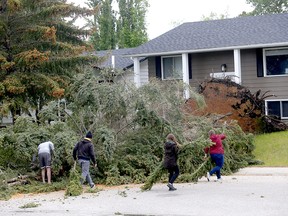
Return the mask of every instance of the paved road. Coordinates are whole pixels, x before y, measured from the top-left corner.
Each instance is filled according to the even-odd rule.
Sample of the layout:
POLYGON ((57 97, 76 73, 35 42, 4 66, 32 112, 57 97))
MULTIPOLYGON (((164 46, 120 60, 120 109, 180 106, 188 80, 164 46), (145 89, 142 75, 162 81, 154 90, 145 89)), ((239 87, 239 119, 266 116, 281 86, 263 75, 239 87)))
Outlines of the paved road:
POLYGON ((64 215, 75 216, 89 215, 102 216, 122 215, 131 216, 213 216, 217 215, 226 216, 284 216, 288 215, 288 167, 284 168, 247 168, 243 169, 231 176, 223 176, 223 183, 213 182, 207 182, 206 178, 201 179, 196 183, 174 184, 178 191, 168 191, 166 184, 155 184, 150 191, 141 192, 140 187, 142 185, 137 185, 107 188, 97 193, 85 193, 81 196, 64 198, 64 191, 46 194, 34 195, 25 195, 16 197, 7 201, 0 201, 0 207, 1 215, 10 216, 30 215, 35 216, 51 215, 60 216, 64 215), (34 208, 18 208, 29 203, 35 203, 40 205, 34 208))

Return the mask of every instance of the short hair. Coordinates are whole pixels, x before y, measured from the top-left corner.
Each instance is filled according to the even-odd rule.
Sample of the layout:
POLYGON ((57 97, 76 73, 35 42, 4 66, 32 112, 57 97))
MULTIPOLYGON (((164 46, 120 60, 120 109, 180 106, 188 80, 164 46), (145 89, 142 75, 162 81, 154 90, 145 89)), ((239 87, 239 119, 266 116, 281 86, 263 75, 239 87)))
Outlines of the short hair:
POLYGON ((171 133, 169 134, 168 134, 166 138, 173 141, 177 141, 176 140, 175 136, 171 133))

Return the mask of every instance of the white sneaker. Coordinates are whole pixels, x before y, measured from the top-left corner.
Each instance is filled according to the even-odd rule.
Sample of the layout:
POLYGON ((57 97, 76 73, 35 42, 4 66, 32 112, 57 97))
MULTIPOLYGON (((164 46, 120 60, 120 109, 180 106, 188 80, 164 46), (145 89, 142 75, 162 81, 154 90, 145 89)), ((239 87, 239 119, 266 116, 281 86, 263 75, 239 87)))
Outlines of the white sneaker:
POLYGON ((215 181, 221 183, 222 183, 222 178, 220 178, 215 181))
POLYGON ((210 180, 210 178, 211 176, 209 172, 208 171, 206 177, 209 182, 210 180))

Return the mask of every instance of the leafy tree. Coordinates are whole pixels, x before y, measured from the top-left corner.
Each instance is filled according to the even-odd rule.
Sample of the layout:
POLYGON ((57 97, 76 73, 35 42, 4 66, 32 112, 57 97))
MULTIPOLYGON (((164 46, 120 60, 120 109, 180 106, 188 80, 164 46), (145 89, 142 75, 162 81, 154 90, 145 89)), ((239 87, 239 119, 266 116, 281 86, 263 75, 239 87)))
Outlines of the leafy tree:
POLYGON ((1 100, 0 113, 6 116, 10 111, 14 117, 25 112, 28 114, 30 109, 36 110, 36 115, 48 101, 64 97, 65 89, 69 84, 70 78, 78 71, 74 69, 79 65, 84 65, 96 58, 95 57, 85 56, 81 54, 90 47, 82 40, 89 32, 79 29, 73 25, 73 21, 67 21, 67 18, 90 15, 91 11, 86 9, 80 8, 61 0, 24 0, 20 1, 14 0, 2 0, 0 7, 0 94, 0 102, 1 100))
POLYGON ((91 35, 90 39, 96 50, 104 50, 115 49, 116 47, 116 31, 115 33, 116 27, 116 12, 113 10, 112 5, 113 0, 89 0, 87 4, 89 7, 96 8, 98 9, 98 13, 94 14, 93 19, 90 23, 92 25, 94 30, 92 35, 91 35))
POLYGON ((241 16, 246 15, 254 15, 252 16, 259 15, 267 14, 282 13, 287 13, 288 11, 288 1, 286 0, 246 0, 247 3, 252 5, 254 8, 255 9, 251 12, 242 12, 241 16))
POLYGON ((119 16, 117 26, 118 44, 119 48, 124 48, 135 47, 147 42, 148 38, 146 30, 145 17, 148 5, 148 0, 117 0, 119 7, 119 16))
POLYGON ((225 14, 219 14, 212 12, 208 15, 210 16, 206 16, 202 15, 201 20, 206 21, 210 20, 225 19, 229 18, 229 15, 227 11, 226 10, 225 14))
POLYGON ((97 50, 106 50, 118 48, 126 48, 135 47, 143 43, 147 42, 148 38, 146 28, 145 17, 147 10, 148 4, 147 0, 88 0, 88 6, 98 9, 99 13, 93 15, 93 19, 90 23, 94 31, 93 35, 90 39, 92 43, 97 50), (114 11, 113 6, 115 9, 114 11))

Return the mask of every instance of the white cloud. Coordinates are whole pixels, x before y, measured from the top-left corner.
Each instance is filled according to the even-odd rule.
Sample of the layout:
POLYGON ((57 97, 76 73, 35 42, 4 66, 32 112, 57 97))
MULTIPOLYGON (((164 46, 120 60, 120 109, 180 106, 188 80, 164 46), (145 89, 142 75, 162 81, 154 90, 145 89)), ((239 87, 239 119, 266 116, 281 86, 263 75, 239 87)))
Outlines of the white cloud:
POLYGON ((246 0, 175 0, 149 0, 150 4, 150 8, 148 9, 147 20, 147 30, 150 39, 154 38, 167 31, 173 28, 176 22, 177 23, 200 21, 203 16, 209 16, 211 12, 215 13, 219 15, 228 13, 229 17, 234 17, 238 15, 244 11, 251 11, 251 7, 247 4, 246 5, 246 0))

